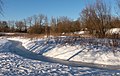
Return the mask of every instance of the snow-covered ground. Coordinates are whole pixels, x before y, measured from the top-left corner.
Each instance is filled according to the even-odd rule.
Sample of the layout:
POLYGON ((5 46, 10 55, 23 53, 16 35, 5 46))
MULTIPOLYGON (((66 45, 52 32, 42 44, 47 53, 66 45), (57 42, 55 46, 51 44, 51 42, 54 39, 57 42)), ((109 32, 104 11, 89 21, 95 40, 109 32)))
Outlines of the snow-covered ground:
POLYGON ((91 68, 85 67, 73 67, 57 64, 44 62, 33 60, 28 59, 20 57, 20 56, 9 53, 0 53, 0 76, 6 76, 4 75, 11 76, 29 76, 27 75, 32 76, 74 76, 72 75, 77 76, 83 76, 81 75, 87 76, 91 76, 89 75, 94 76, 98 75, 101 76, 109 76, 110 74, 110 76, 114 75, 112 76, 116 75, 119 76, 120 74, 120 72, 118 71, 114 71, 104 70, 91 68))
POLYGON ((116 47, 109 46, 111 42, 111 40, 105 39, 89 39, 85 40, 83 39, 76 41, 71 42, 73 41, 65 38, 68 38, 66 37, 61 37, 61 39, 58 38, 58 39, 53 38, 49 39, 44 38, 40 39, 34 39, 36 38, 32 39, 24 38, 16 37, 18 38, 14 37, 16 38, 9 38, 7 39, 14 40, 22 42, 23 46, 30 51, 50 57, 62 59, 72 61, 77 61, 91 63, 101 64, 108 65, 116 65, 120 66, 120 40, 116 41, 118 42, 118 46, 116 47), (100 44, 96 42, 100 42, 101 44, 100 44), (94 44, 92 43, 93 41, 94 43, 94 44), (102 44, 103 42, 105 44, 102 44), (68 40, 70 41, 65 41, 68 40))
POLYGON ((119 34, 120 36, 120 28, 113 28, 109 30, 105 33, 107 34, 111 34, 109 35, 114 34, 119 34))
MULTIPOLYGON (((5 38, 0 38, 0 76, 118 76, 120 75, 120 71, 118 70, 119 71, 113 70, 108 70, 98 69, 86 67, 74 67, 63 65, 57 63, 53 63, 45 62, 34 60, 28 59, 15 54, 11 53, 11 49, 10 51, 9 47, 12 43, 5 38)), ((29 41, 29 39, 27 40, 19 38, 19 40, 21 39, 22 41, 25 40, 24 42, 27 41, 29 41)), ((17 37, 16 41, 18 39, 17 37)), ((27 42, 26 44, 28 44, 27 42)))

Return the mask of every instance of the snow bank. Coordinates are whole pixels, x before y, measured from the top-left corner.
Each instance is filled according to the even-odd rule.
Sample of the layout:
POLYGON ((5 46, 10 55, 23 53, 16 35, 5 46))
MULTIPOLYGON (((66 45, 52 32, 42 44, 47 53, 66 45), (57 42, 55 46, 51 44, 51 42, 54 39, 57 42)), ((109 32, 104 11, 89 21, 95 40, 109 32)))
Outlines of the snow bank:
POLYGON ((108 34, 119 34, 120 36, 120 28, 113 28, 109 30, 105 33, 108 34))
MULTIPOLYGON (((62 47, 57 47, 49 51, 44 53, 43 55, 55 58, 63 59, 73 61, 77 61, 91 63, 101 64, 108 65, 120 65, 120 53, 119 51, 115 53, 108 51, 109 52, 104 52, 111 49, 106 49, 106 51, 104 47, 99 47, 96 49, 97 48, 93 48, 78 46, 60 46, 62 47)), ((120 48, 119 49, 120 51, 120 48)))
MULTIPOLYGON (((91 44, 83 45, 79 44, 79 41, 78 44, 74 45, 70 45, 66 43, 67 44, 56 44, 56 41, 53 39, 27 39, 18 37, 16 38, 10 38, 8 39, 14 40, 21 41, 24 47, 30 51, 34 52, 38 54, 42 54, 46 56, 56 58, 72 61, 77 61, 91 63, 101 64, 108 65, 120 65, 120 47, 119 47, 115 49, 111 47, 104 46, 100 44, 101 45, 89 45, 91 44), (114 52, 115 51, 117 52, 114 52)), ((100 41, 99 39, 98 41, 100 41)), ((64 41, 64 38, 63 39, 64 41)))

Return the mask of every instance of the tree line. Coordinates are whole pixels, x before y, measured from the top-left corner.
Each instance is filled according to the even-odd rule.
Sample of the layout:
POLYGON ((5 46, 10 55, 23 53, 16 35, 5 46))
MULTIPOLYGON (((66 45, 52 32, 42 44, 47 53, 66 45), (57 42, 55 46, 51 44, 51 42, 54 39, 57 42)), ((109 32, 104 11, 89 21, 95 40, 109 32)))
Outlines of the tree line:
POLYGON ((47 17, 48 16, 46 16, 42 14, 38 15, 36 15, 29 17, 26 19, 24 19, 20 21, 0 21, 0 25, 1 29, 0 32, 20 32, 24 33, 37 34, 41 34, 56 33, 68 33, 78 31, 80 31, 81 27, 80 22, 79 20, 73 21, 73 20, 68 18, 68 17, 64 16, 57 18, 53 17, 52 16, 50 21, 49 22, 47 17))
POLYGON ((96 0, 96 2, 92 4, 87 5, 81 12, 80 15, 77 20, 73 20, 67 17, 68 16, 56 17, 58 18, 52 17, 49 21, 47 16, 43 14, 35 15, 27 18, 20 21, 0 21, 0 32, 15 32, 35 34, 48 34, 46 35, 54 34, 71 33, 72 33, 83 30, 87 28, 87 31, 89 31, 89 33, 97 37, 105 37, 105 35, 106 31, 112 28, 120 28, 120 17, 119 13, 120 9, 120 0, 116 0, 117 8, 115 8, 119 11, 115 11, 117 16, 115 16, 111 13, 114 12, 110 9, 113 8, 108 4, 103 1, 105 0, 96 0))

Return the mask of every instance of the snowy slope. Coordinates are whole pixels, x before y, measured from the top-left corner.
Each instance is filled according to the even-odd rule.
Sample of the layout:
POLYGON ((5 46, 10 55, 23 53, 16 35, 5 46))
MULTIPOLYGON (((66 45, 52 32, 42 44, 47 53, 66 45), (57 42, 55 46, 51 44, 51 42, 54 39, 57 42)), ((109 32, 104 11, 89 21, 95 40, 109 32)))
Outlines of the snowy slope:
MULTIPOLYGON (((72 61, 78 61, 90 63, 94 63, 108 65, 120 65, 120 47, 119 47, 115 49, 111 47, 107 46, 104 45, 104 46, 100 44, 96 46, 97 45, 91 45, 87 44, 83 45, 78 45, 78 43, 74 45, 70 45, 66 43, 65 44, 61 42, 61 44, 56 44, 56 42, 53 38, 48 41, 48 39, 29 39, 21 38, 17 37, 19 38, 10 38, 8 39, 20 41, 22 42, 24 47, 30 51, 40 54, 42 54, 46 56, 56 58, 72 61), (114 53, 113 51, 118 51, 114 53)), ((106 40, 97 40, 100 42, 104 42, 108 43, 107 42, 106 40)), ((66 37, 63 37, 63 40, 65 40, 64 38, 66 37)))
POLYGON ((10 47, 8 46, 12 44, 7 40, 9 39, 2 37, 0 37, 0 38, 0 52, 3 51, 9 51, 8 47, 10 47))
POLYGON ((73 47, 69 46, 65 46, 61 47, 60 48, 58 47, 43 54, 46 56, 48 56, 62 59, 66 59, 67 60, 68 59, 72 61, 78 61, 92 63, 102 64, 109 65, 120 65, 120 52, 118 52, 115 54, 111 52, 101 52, 101 49, 92 49, 88 51, 89 48, 83 47, 78 46, 80 47, 75 46, 77 47, 73 46, 75 47, 71 46, 73 47), (73 57, 70 59, 68 58, 73 57), (66 49, 67 48, 69 49, 66 49), (80 52, 82 53, 79 53, 80 52), (73 56, 74 55, 76 56, 73 56))
POLYGON ((0 47, 0 76, 90 76, 88 75, 97 76, 97 75, 104 76, 110 76, 115 75, 119 76, 120 75, 120 71, 114 70, 107 70, 99 69, 84 67, 72 67, 64 65, 53 63, 45 62, 34 60, 29 59, 25 58, 22 57, 11 53, 11 50, 9 50, 9 46, 12 44, 7 45, 7 46, 6 48, 6 44, 11 43, 5 38, 0 38, 0 45, 2 45, 4 46, 0 47), (5 51, 8 50, 10 51, 5 51))

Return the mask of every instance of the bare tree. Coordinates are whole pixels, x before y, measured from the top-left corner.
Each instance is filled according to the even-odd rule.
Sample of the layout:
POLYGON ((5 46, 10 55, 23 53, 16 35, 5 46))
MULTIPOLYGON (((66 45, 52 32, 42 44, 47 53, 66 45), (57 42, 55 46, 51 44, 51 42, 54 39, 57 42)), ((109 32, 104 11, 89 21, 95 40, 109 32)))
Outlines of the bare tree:
POLYGON ((99 31, 96 31, 100 34, 98 35, 102 37, 103 36, 104 38, 105 34, 105 33, 111 24, 110 25, 111 17, 111 8, 110 7, 106 5, 107 4, 100 0, 97 0, 96 5, 96 13, 98 17, 100 22, 99 21, 98 28, 99 26, 99 31))
POLYGON ((3 32, 9 32, 9 30, 8 23, 5 21, 0 21, 0 31, 3 32))
POLYGON ((81 25, 79 20, 75 20, 77 21, 73 21, 72 24, 71 32, 76 32, 81 30, 81 25))
POLYGON ((28 17, 27 19, 29 27, 30 26, 31 27, 32 26, 32 22, 33 18, 32 17, 28 17))
POLYGON ((34 24, 35 25, 39 24, 38 23, 38 19, 37 15, 35 15, 33 16, 34 24))
POLYGON ((120 0, 116 0, 116 4, 118 8, 117 12, 116 12, 118 17, 115 19, 114 20, 114 26, 117 26, 117 28, 120 28, 120 12, 119 14, 120 10, 120 0), (116 22, 116 23, 115 24, 115 22, 116 22))
POLYGON ((23 32, 24 30, 24 26, 25 28, 24 23, 23 21, 18 21, 15 23, 17 28, 18 32, 23 32))
POLYGON ((57 22, 56 18, 52 17, 51 20, 50 24, 51 26, 51 33, 57 33, 57 22))
POLYGON ((10 32, 15 32, 16 31, 15 28, 15 21, 8 21, 8 25, 10 28, 10 32))
POLYGON ((36 34, 40 34, 45 32, 45 23, 46 21, 45 21, 45 16, 43 14, 40 14, 40 15, 35 15, 32 17, 32 19, 30 17, 28 21, 29 21, 29 23, 31 27, 29 29, 28 31, 29 33, 36 33, 36 34), (33 25, 32 25, 33 22, 33 25), (32 26, 31 25, 32 25, 32 26))
POLYGON ((48 24, 48 19, 46 15, 44 23, 45 28, 45 32, 47 36, 47 38, 48 38, 50 34, 50 30, 48 24))
POLYGON ((42 26, 43 25, 45 20, 45 16, 42 14, 41 13, 38 17, 39 25, 42 26))
POLYGON ((120 19, 118 17, 114 17, 114 19, 113 17, 111 23, 112 25, 111 29, 112 28, 120 28, 120 19))
POLYGON ((107 3, 105 3, 101 0, 96 0, 96 3, 92 5, 91 5, 88 7, 87 7, 83 10, 81 16, 82 14, 81 18, 82 16, 83 24, 84 22, 86 26, 91 33, 94 34, 99 37, 105 37, 105 33, 111 25, 111 11, 110 7, 105 4, 107 3))
POLYGON ((72 22, 71 24, 72 20, 67 17, 63 16, 61 18, 60 16, 57 20, 57 29, 59 33, 70 33, 72 28, 72 22))
POLYGON ((23 19, 24 27, 24 31, 26 34, 27 30, 27 19, 23 19))
POLYGON ((81 16, 82 24, 82 25, 86 27, 83 28, 87 28, 90 33, 93 34, 94 34, 94 31, 97 27, 97 22, 99 22, 98 18, 97 20, 97 15, 96 15, 94 6, 92 5, 88 5, 87 7, 83 9, 80 15, 81 16))

